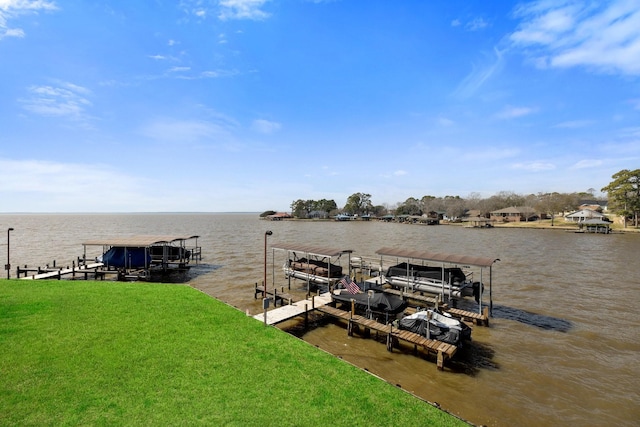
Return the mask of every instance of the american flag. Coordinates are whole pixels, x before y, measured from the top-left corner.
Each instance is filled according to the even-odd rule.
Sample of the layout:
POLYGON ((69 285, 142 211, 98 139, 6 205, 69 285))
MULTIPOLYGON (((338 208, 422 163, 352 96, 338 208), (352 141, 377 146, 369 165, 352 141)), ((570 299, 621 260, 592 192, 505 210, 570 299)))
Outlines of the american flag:
POLYGON ((344 285, 347 291, 352 294, 356 294, 361 293, 361 291, 357 284, 353 281, 352 281, 350 277, 346 276, 340 280, 340 284, 344 285))

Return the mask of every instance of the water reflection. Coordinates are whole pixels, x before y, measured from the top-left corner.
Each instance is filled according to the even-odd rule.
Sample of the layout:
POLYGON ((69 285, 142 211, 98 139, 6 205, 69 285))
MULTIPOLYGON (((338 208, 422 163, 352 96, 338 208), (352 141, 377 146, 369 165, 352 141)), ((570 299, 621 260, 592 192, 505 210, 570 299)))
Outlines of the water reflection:
POLYGON ((545 330, 552 330, 562 332, 569 332, 573 326, 571 322, 567 320, 546 315, 537 314, 526 310, 500 305, 493 305, 493 318, 512 320, 515 321, 545 330))

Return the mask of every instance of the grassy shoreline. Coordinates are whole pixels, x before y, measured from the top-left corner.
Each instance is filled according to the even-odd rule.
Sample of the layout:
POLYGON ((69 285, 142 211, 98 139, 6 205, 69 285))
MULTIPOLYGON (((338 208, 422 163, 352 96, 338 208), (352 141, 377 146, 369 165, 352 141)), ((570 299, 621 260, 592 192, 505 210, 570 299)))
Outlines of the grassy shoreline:
POLYGON ((279 425, 378 425, 399 424, 461 426, 467 423, 375 377, 276 328, 268 327, 239 311, 188 286, 140 283, 77 281, 22 281, 13 279, 0 281, 0 413, 1 425, 178 425, 279 425))

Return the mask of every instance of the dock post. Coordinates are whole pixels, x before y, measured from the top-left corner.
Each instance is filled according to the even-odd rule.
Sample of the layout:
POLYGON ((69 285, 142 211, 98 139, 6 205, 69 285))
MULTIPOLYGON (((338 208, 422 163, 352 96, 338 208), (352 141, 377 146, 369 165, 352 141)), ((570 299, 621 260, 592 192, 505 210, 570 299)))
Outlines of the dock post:
POLYGON ((438 351, 437 354, 437 369, 442 371, 443 369, 444 371, 444 356, 442 351, 438 351))
POLYGON ((308 329, 308 307, 306 303, 305 302, 304 309, 305 307, 304 313, 305 311, 305 330, 308 329))

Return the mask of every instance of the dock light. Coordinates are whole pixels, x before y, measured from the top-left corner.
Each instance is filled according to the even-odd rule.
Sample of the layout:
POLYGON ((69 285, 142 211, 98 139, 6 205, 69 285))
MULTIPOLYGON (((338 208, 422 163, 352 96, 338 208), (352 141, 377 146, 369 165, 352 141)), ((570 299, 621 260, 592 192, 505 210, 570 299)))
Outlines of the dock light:
POLYGON ((10 279, 10 267, 11 269, 10 262, 10 232, 14 230, 14 228, 8 228, 7 233, 7 263, 5 267, 7 271, 7 279, 10 279))
POLYGON ((267 295, 266 291, 267 285, 267 237, 273 234, 272 231, 269 230, 265 232, 264 243, 264 271, 263 292, 263 299, 266 299, 267 295))

